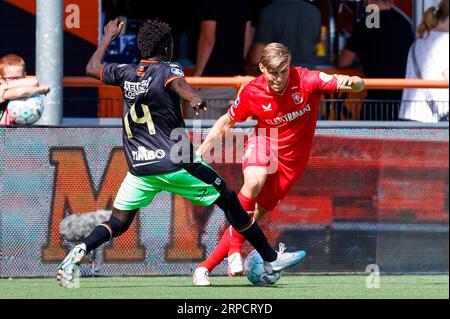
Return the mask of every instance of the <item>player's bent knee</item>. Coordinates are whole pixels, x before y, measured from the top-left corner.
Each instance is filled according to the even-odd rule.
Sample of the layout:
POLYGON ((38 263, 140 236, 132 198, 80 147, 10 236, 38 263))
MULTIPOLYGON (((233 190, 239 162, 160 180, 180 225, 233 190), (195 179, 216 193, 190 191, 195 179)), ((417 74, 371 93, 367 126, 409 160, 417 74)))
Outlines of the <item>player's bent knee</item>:
POLYGON ((243 193, 253 198, 257 197, 261 190, 264 185, 265 180, 253 179, 246 180, 242 188, 243 193))

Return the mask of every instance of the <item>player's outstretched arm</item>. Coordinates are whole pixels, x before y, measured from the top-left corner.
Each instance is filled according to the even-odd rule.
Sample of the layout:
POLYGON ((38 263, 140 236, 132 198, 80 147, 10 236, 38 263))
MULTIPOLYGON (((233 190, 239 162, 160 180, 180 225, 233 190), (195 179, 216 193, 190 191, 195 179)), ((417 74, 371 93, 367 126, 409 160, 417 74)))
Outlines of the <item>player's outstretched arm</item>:
POLYGON ((197 93, 187 82, 184 78, 176 78, 175 80, 171 81, 170 85, 170 89, 175 92, 178 96, 189 103, 191 108, 193 108, 197 116, 199 115, 199 110, 206 110, 206 103, 197 93))
POLYGON ((97 79, 100 79, 103 60, 106 53, 107 49, 113 40, 119 36, 122 31, 123 26, 125 22, 118 20, 120 19, 110 20, 104 29, 104 37, 100 43, 97 49, 91 57, 86 67, 86 73, 87 75, 97 79))
POLYGON ((345 75, 335 74, 333 75, 337 78, 338 84, 338 91, 341 92, 349 92, 356 93, 361 92, 365 87, 365 85, 364 80, 357 76, 351 76, 345 75))
POLYGON ((235 123, 230 117, 227 112, 219 118, 215 123, 208 134, 206 138, 196 152, 196 155, 202 157, 203 154, 207 154, 214 146, 217 142, 225 134, 227 130, 233 127, 235 123))

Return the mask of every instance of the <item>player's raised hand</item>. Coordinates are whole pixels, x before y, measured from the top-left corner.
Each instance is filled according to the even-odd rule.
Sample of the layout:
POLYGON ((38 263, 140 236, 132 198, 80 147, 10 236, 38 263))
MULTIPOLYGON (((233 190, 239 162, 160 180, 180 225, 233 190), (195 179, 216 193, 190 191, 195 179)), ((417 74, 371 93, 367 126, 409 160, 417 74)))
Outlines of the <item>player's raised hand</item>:
POLYGON ((122 21, 117 18, 116 19, 109 21, 107 25, 104 27, 104 31, 105 37, 108 37, 112 39, 110 40, 113 40, 119 36, 122 31, 124 25, 124 21, 122 21))

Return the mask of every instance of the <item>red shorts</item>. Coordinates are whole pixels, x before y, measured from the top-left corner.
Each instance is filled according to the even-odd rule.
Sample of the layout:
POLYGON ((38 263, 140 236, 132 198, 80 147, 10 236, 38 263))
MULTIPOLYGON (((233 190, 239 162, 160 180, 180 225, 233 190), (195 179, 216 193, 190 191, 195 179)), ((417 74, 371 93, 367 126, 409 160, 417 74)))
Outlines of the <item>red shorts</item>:
POLYGON ((273 210, 284 197, 295 183, 296 183, 303 173, 308 159, 287 160, 281 154, 277 154, 268 144, 260 138, 251 138, 246 146, 243 159, 242 170, 244 171, 246 167, 255 166, 268 168, 268 174, 265 183, 258 196, 256 202, 268 210, 273 210))

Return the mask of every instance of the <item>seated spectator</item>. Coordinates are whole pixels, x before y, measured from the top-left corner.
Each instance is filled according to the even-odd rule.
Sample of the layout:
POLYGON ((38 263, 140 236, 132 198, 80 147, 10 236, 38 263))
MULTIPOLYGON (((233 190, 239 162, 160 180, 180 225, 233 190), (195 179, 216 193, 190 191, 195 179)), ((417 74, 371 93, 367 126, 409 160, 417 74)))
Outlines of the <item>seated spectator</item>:
POLYGON ((321 24, 321 14, 318 8, 314 5, 304 0, 274 0, 271 4, 264 8, 261 13, 256 27, 254 43, 250 52, 249 61, 250 65, 258 65, 262 52, 267 44, 274 42, 281 43, 288 47, 292 55, 292 65, 297 66, 309 66, 314 61, 316 46, 320 40, 321 24))
MULTIPOLYGON (((410 47, 414 40, 414 36, 411 22, 407 20, 404 15, 400 14, 393 6, 392 0, 368 0, 368 4, 376 4, 379 8, 379 27, 370 27, 366 25, 366 19, 362 19, 360 23, 355 26, 352 34, 337 60, 338 67, 343 68, 352 67, 358 56, 366 78, 404 78, 406 67, 408 52, 410 47)), ((361 111, 360 118, 364 120, 390 121, 398 119, 402 90, 369 90, 367 98, 361 111)))
POLYGON ((31 97, 37 93, 42 94, 46 94, 50 90, 48 86, 40 86, 36 77, 32 76, 26 76, 26 68, 24 60, 20 57, 14 54, 10 54, 0 58, 0 125, 9 125, 13 124, 12 118, 9 115, 7 109, 7 101, 25 97, 31 97))
MULTIPOLYGON (((406 74, 406 78, 415 78, 431 80, 449 80, 449 0, 442 0, 439 5, 438 10, 434 7, 429 8, 424 14, 423 20, 418 29, 418 38, 411 47, 408 57, 406 74)), ((403 94, 400 115, 400 119, 424 122, 437 122, 443 120, 448 120, 449 108, 449 89, 424 89, 404 89, 403 94)))

